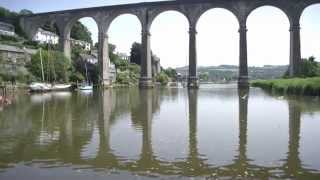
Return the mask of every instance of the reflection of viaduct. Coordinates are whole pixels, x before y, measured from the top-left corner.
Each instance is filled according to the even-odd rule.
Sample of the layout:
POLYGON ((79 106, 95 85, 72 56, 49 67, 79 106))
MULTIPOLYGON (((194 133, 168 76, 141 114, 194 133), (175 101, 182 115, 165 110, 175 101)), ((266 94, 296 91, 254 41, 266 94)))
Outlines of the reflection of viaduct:
POLYGON ((154 19, 161 13, 170 10, 174 10, 182 13, 187 19, 189 23, 189 87, 198 87, 197 68, 196 31, 196 25, 199 18, 203 13, 212 8, 225 8, 234 14, 238 21, 239 25, 240 44, 239 71, 239 83, 246 84, 248 79, 247 60, 247 31, 246 24, 247 18, 252 11, 261 6, 269 5, 277 7, 283 11, 288 17, 290 24, 290 76, 298 73, 299 63, 301 59, 300 40, 300 17, 304 9, 309 6, 316 3, 320 3, 320 0, 262 0, 235 0, 231 1, 219 0, 178 0, 176 1, 155 2, 124 5, 110 6, 70 10, 55 12, 43 13, 27 16, 21 18, 21 25, 29 37, 33 36, 38 28, 47 22, 56 23, 60 34, 60 41, 61 49, 67 57, 70 57, 70 32, 73 25, 78 19, 85 17, 91 17, 96 21, 99 31, 99 58, 101 66, 101 77, 103 85, 109 85, 108 72, 109 74, 108 66, 109 62, 108 51, 108 37, 107 33, 110 25, 113 20, 120 15, 125 14, 132 14, 138 17, 142 26, 142 67, 140 83, 141 87, 152 87, 151 55, 150 44, 150 27, 154 19))
MULTIPOLYGON (((299 149, 300 141, 301 111, 301 106, 293 100, 288 100, 289 116, 289 136, 287 157, 281 161, 285 162, 281 166, 267 167, 255 165, 248 157, 247 151, 248 111, 249 89, 238 89, 239 113, 239 126, 238 153, 231 164, 216 167, 212 167, 199 152, 197 125, 198 119, 198 90, 188 90, 189 112, 188 113, 189 131, 188 156, 184 159, 171 162, 161 160, 156 155, 152 146, 152 123, 154 115, 160 108, 160 98, 159 94, 169 92, 157 92, 157 90, 137 90, 130 94, 117 91, 108 90, 103 92, 101 96, 95 97, 99 102, 98 106, 93 99, 87 101, 86 98, 81 99, 82 103, 77 101, 76 104, 81 104, 81 109, 87 109, 82 106, 91 106, 100 107, 98 117, 87 116, 87 114, 97 114, 97 112, 79 112, 77 107, 72 114, 68 113, 72 110, 71 100, 63 101, 57 101, 52 104, 44 105, 48 108, 51 107, 59 109, 61 116, 57 117, 57 114, 47 114, 54 109, 50 109, 45 113, 49 120, 59 124, 60 137, 58 142, 53 142, 47 145, 35 147, 21 138, 11 150, 16 156, 3 156, 4 162, 10 163, 23 161, 27 162, 35 159, 40 160, 45 160, 45 167, 49 167, 51 162, 47 159, 57 159, 64 164, 71 164, 77 166, 101 169, 110 169, 121 170, 140 173, 147 172, 163 175, 208 176, 214 175, 219 176, 236 177, 240 175, 243 177, 250 175, 260 179, 271 177, 276 178, 277 174, 282 178, 293 178, 300 179, 304 178, 311 179, 319 179, 320 175, 312 170, 304 168, 300 159, 299 149), (110 138, 111 128, 115 120, 114 114, 121 108, 117 107, 117 101, 123 101, 118 104, 130 104, 123 109, 131 113, 132 124, 142 130, 142 140, 141 151, 138 160, 126 160, 116 155, 111 147, 110 138), (96 123, 91 119, 98 119, 97 124, 99 136, 99 142, 96 153, 89 158, 81 156, 81 153, 86 145, 90 142, 90 138, 93 133, 91 128, 86 128, 89 122, 96 123), (80 118, 81 121, 71 121, 75 118, 80 118), (53 121, 57 119, 63 119, 63 121, 53 121), (80 113, 80 117, 75 116, 80 113)), ((30 111, 25 110, 30 114, 35 111, 38 112, 39 105, 37 105, 30 111)), ((31 119, 39 119, 40 113, 33 115, 31 119)), ((4 122, 12 122, 9 115, 7 120, 4 116, 4 122)), ((32 132, 31 137, 38 133, 32 132)), ((76 96, 71 98, 79 99, 76 96)), ((40 127, 37 128, 40 133, 40 127)), ((9 138, 8 142, 12 143, 9 138)))
POLYGON ((140 95, 141 101, 137 107, 132 110, 132 120, 139 124, 142 129, 142 144, 140 158, 137 160, 123 161, 116 156, 110 146, 110 139, 111 118, 113 111, 112 105, 115 101, 115 96, 113 91, 105 91, 101 100, 101 112, 99 118, 99 131, 100 141, 98 153, 95 158, 87 160, 81 160, 81 157, 76 157, 70 162, 75 164, 90 165, 96 168, 111 168, 117 170, 123 170, 133 172, 148 172, 156 174, 167 175, 205 176, 219 176, 236 177, 240 175, 244 177, 249 175, 254 177, 265 178, 271 177, 276 178, 293 178, 306 177, 313 179, 319 178, 320 175, 315 173, 310 170, 303 168, 299 155, 300 128, 301 114, 301 110, 299 106, 292 101, 289 101, 289 137, 287 158, 283 160, 284 164, 278 167, 265 167, 251 164, 247 156, 247 125, 249 89, 239 89, 238 93, 239 99, 239 127, 238 154, 235 158, 232 164, 217 167, 213 167, 208 164, 203 156, 200 157, 198 150, 197 135, 197 117, 198 91, 194 90, 189 90, 188 94, 189 104, 189 139, 188 158, 174 162, 167 162, 159 160, 156 156, 153 151, 151 139, 152 133, 152 123, 153 115, 160 106, 154 102, 160 103, 153 90, 146 90, 140 95), (280 172, 279 177, 273 173, 280 172))

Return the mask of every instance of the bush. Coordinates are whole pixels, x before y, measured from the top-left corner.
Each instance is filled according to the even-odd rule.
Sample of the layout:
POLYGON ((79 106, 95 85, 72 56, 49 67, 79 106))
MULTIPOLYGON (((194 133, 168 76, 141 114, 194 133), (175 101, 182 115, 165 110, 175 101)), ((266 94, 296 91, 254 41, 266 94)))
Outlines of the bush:
POLYGON ((73 82, 82 82, 86 79, 85 78, 80 72, 74 72, 72 73, 71 73, 70 77, 70 81, 73 82))
POLYGON ((23 42, 23 45, 31 47, 38 48, 39 46, 38 42, 30 40, 23 42))
POLYGON ((171 68, 169 68, 162 71, 169 77, 174 80, 176 78, 177 74, 176 70, 171 68))
MULTIPOLYGON (((56 81, 61 82, 66 82, 69 80, 70 68, 71 67, 70 62, 61 52, 53 51, 48 52, 43 50, 42 53, 42 59, 44 74, 45 80, 49 81, 50 82, 56 81)), ((42 78, 40 54, 40 52, 37 52, 36 54, 32 56, 31 61, 27 66, 28 70, 39 80, 43 79, 42 78)))
MULTIPOLYGON (((313 77, 320 76, 320 64, 317 62, 316 62, 314 57, 312 56, 307 59, 303 58, 302 60, 298 74, 295 76, 298 77, 302 78, 313 77)), ((289 70, 287 70, 287 71, 283 77, 284 78, 290 78, 289 74, 289 70)))
POLYGON ((164 72, 163 71, 159 73, 156 77, 156 81, 160 83, 160 84, 164 86, 168 84, 169 80, 169 76, 164 72))
POLYGON ((310 57, 307 59, 303 59, 302 62, 299 76, 302 77, 313 77, 320 76, 320 66, 318 62, 316 62, 314 57, 310 57))
POLYGON ((320 77, 316 77, 312 78, 301 78, 285 79, 265 80, 259 80, 251 82, 251 85, 255 87, 259 87, 263 89, 268 90, 272 92, 284 94, 306 95, 317 96, 315 95, 320 95, 320 77))
POLYGON ((131 75, 127 72, 118 72, 116 76, 116 82, 120 84, 122 84, 129 85, 130 83, 130 76, 128 75, 131 75))
POLYGON ((10 36, 0 35, 0 41, 8 41, 15 42, 19 42, 19 39, 15 36, 10 36))

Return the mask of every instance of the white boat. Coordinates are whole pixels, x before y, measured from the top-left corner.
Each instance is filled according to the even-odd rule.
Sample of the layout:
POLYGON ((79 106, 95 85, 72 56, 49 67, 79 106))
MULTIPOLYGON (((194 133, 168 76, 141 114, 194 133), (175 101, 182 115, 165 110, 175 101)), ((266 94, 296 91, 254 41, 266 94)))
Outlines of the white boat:
POLYGON ((64 91, 72 89, 70 84, 53 84, 53 85, 49 83, 44 83, 45 79, 44 76, 44 72, 42 58, 42 51, 40 47, 40 60, 41 66, 42 82, 35 82, 30 84, 29 86, 30 92, 40 92, 57 91, 64 91))
POLYGON ((85 90, 85 91, 89 90, 93 90, 93 86, 91 85, 81 85, 79 88, 79 90, 85 90))
POLYGON ((61 91, 70 90, 71 89, 71 85, 69 84, 56 84, 52 86, 52 91, 61 91))
POLYGON ((32 83, 29 85, 30 91, 35 92, 44 92, 51 91, 52 89, 52 85, 47 83, 43 83, 35 82, 33 83, 32 83))
POLYGON ((86 83, 85 83, 81 85, 80 84, 79 90, 86 91, 92 91, 93 89, 93 85, 90 85, 88 82, 88 75, 87 66, 85 63, 86 77, 86 81, 87 79, 86 83))

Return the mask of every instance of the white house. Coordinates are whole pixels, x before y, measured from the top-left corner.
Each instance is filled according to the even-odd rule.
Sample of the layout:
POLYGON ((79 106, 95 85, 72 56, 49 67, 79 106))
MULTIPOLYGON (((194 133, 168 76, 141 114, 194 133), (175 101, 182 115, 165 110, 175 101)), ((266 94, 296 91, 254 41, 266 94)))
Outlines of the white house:
POLYGON ((130 62, 130 56, 126 55, 128 54, 122 53, 117 53, 117 54, 120 58, 129 62, 130 62))
MULTIPOLYGON (((33 41, 36 41, 42 44, 54 44, 54 45, 59 43, 59 36, 56 34, 52 32, 44 30, 41 28, 39 28, 35 36, 34 35, 33 41)), ((90 51, 91 49, 91 44, 85 41, 78 40, 74 39, 71 39, 71 43, 77 45, 81 46, 84 50, 90 51)))
POLYGON ((72 39, 71 38, 71 42, 72 44, 81 46, 84 50, 90 51, 91 49, 91 44, 88 42, 80 40, 72 39))
POLYGON ((39 28, 36 34, 33 38, 33 41, 36 41, 42 44, 58 44, 59 42, 59 36, 56 34, 52 32, 44 30, 41 28, 39 28))
POLYGON ((13 36, 15 36, 15 29, 13 25, 3 22, 0 22, 0 35, 13 36))

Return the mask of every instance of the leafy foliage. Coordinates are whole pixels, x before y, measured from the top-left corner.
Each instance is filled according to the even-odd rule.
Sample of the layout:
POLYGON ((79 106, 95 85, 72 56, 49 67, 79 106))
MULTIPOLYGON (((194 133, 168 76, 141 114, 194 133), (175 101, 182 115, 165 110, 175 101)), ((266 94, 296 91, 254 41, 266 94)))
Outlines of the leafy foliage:
POLYGON ((199 76, 200 81, 208 81, 209 79, 209 74, 207 73, 201 73, 199 76))
POLYGON ((305 95, 320 96, 320 78, 318 77, 315 77, 311 78, 300 78, 284 79, 264 80, 258 80, 251 82, 251 85, 255 87, 260 87, 266 90, 277 93, 286 94, 305 95))
POLYGON ((158 74, 157 73, 156 80, 158 83, 159 81, 162 86, 163 84, 163 86, 168 84, 169 80, 169 76, 163 71, 161 72, 158 74))
POLYGON ((98 64, 93 64, 86 62, 86 60, 81 58, 81 56, 78 57, 78 58, 73 61, 73 66, 72 75, 71 73, 72 78, 71 78, 73 82, 81 82, 85 80, 86 80, 95 84, 99 82, 99 68, 98 64), (86 67, 87 69, 88 79, 86 79, 86 67))
POLYGON ((164 72, 169 78, 174 79, 176 78, 177 74, 176 70, 172 68, 168 68, 162 71, 164 71, 164 72))
POLYGON ((91 32, 89 31, 87 27, 82 24, 81 22, 77 21, 73 26, 71 31, 71 35, 70 33, 71 38, 78 40, 80 40, 88 42, 92 44, 91 32))
MULTIPOLYGON (((66 82, 69 80, 70 68, 70 62, 63 54, 63 53, 55 51, 47 51, 43 50, 41 53, 42 53, 42 61, 44 72, 44 76, 46 81, 52 82, 56 81, 57 82, 66 82)), ((41 66, 40 51, 38 52, 32 56, 31 61, 27 66, 27 67, 32 74, 39 80, 43 79, 42 78, 41 66)))
POLYGON ((302 77, 311 77, 320 76, 320 66, 318 62, 316 62, 314 57, 312 56, 307 59, 302 59, 302 62, 299 76, 302 77))
MULTIPOLYGON (((295 76, 298 77, 306 78, 309 77, 313 77, 320 76, 320 65, 319 63, 315 61, 315 57, 312 56, 308 58, 303 58, 300 66, 299 73, 295 76)), ((283 78, 290 78, 289 75, 289 68, 283 76, 283 78)))
POLYGON ((130 55, 130 62, 133 63, 138 64, 136 65, 141 65, 141 48, 142 48, 140 43, 134 42, 132 45, 130 55))

